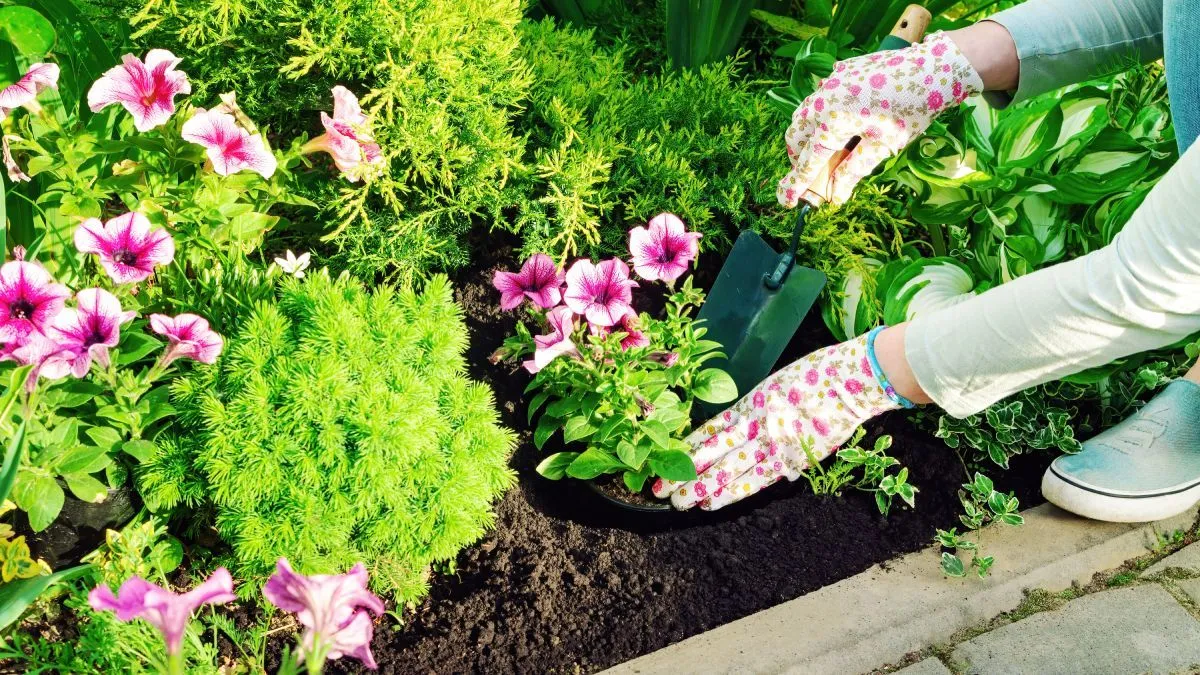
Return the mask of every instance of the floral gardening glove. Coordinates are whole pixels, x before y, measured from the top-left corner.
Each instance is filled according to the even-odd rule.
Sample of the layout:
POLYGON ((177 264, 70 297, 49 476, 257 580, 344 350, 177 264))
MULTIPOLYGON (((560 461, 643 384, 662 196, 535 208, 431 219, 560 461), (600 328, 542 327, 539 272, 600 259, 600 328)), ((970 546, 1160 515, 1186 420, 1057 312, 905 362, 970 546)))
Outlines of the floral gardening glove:
POLYGON ((936 32, 922 42, 903 49, 869 54, 838 62, 833 71, 796 110, 785 136, 792 168, 779 185, 777 195, 781 204, 793 208, 836 151, 841 149, 857 135, 861 140, 850 154, 833 172, 831 201, 836 204, 846 201, 859 180, 870 174, 879 163, 896 153, 925 131, 937 115, 946 108, 983 89, 982 79, 946 33, 936 32))
POLYGON ((809 452, 817 462, 836 451, 862 423, 881 413, 907 405, 877 373, 868 354, 868 341, 874 333, 811 353, 769 377, 727 411, 698 427, 687 439, 699 479, 685 483, 657 480, 651 488, 658 498, 670 497, 673 505, 682 510, 698 505, 705 510, 714 510, 740 500, 784 478, 794 481, 809 464, 809 452))

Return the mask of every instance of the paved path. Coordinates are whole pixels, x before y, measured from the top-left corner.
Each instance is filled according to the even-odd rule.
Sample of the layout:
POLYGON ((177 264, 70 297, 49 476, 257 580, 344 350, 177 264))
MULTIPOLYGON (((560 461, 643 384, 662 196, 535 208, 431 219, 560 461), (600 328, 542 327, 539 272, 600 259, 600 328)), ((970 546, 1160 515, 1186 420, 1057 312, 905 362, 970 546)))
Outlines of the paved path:
POLYGON ((1072 516, 1047 504, 1026 511, 1024 527, 987 527, 985 548, 997 561, 988 579, 945 579, 939 569, 940 550, 932 548, 900 558, 801 597, 667 647, 611 669, 611 675, 748 674, 849 675, 889 670, 920 655, 938 654, 904 670, 907 675, 943 675, 953 673, 1099 673, 1188 672, 1200 662, 1200 547, 1189 547, 1147 569, 1143 578, 1132 572, 1121 578, 1127 584, 1068 601, 1056 600, 1056 608, 1015 622, 992 620, 1026 603, 1026 592, 1042 588, 1052 592, 1089 585, 1094 574, 1118 568, 1127 561, 1146 555, 1164 534, 1193 528, 1198 509, 1160 523, 1136 525, 1092 522, 1072 516), (978 626, 995 626, 1006 625, 978 635, 978 626), (702 671, 679 665, 703 662, 702 671))
POLYGON ((1200 601, 1200 543, 1194 543, 1149 567, 1135 580, 1132 575, 1125 578, 1130 585, 1099 591, 1070 600, 1056 609, 1041 612, 978 635, 943 652, 942 659, 931 657, 898 672, 908 675, 944 675, 949 672, 992 675, 1045 673, 1062 674, 1191 673, 1200 669, 1200 613, 1196 612, 1200 601))

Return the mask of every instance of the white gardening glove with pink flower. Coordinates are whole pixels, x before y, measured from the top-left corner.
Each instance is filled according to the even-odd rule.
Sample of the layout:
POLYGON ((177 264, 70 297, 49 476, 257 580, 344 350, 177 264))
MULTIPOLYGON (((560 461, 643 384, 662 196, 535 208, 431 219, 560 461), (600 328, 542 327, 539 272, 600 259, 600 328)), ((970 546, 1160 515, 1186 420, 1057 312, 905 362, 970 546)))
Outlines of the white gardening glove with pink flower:
POLYGON ((895 393, 880 374, 868 352, 868 342, 875 332, 811 353, 769 377, 725 412, 700 426, 686 439, 699 475, 696 480, 685 483, 658 480, 652 485, 655 496, 670 499, 675 508, 713 510, 743 499, 782 479, 795 480, 809 465, 811 457, 818 462, 839 449, 862 423, 877 415, 909 404, 895 393))
POLYGON ((870 174, 879 163, 898 152, 927 129, 941 111, 984 89, 982 79, 952 40, 944 32, 936 32, 920 43, 903 49, 864 55, 836 63, 833 71, 798 108, 785 135, 792 169, 779 184, 777 196, 781 204, 793 208, 807 189, 814 187, 836 204, 847 200, 858 181, 870 174), (834 154, 856 137, 862 139, 830 175, 831 190, 813 184, 834 154))

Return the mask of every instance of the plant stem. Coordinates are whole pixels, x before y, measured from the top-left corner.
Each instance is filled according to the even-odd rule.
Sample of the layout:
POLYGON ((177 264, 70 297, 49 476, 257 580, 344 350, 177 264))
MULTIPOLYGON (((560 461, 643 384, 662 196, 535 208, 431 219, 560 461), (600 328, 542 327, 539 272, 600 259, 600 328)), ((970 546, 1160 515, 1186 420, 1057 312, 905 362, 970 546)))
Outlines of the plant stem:
POLYGON ((184 675, 185 671, 185 667, 182 649, 180 649, 174 653, 168 653, 167 658, 167 675, 184 675))

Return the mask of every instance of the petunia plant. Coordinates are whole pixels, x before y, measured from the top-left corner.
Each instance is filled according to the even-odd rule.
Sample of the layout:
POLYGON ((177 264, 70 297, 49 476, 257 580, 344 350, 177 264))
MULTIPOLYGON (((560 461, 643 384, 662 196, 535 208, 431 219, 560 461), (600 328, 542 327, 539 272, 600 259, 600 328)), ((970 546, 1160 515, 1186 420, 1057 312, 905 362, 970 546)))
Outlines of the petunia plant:
MULTIPOLYGON (((313 675, 321 673, 326 662, 348 656, 360 661, 365 667, 373 670, 377 667, 370 649, 373 632, 373 615, 378 616, 384 612, 383 602, 367 588, 367 571, 360 562, 345 574, 305 576, 294 571, 285 558, 277 561, 277 571, 263 587, 263 596, 276 607, 293 614, 302 628, 295 650, 285 651, 278 671, 279 675, 294 675, 303 672, 313 675)), ((115 594, 107 585, 101 584, 91 590, 87 599, 94 612, 111 611, 122 623, 139 619, 154 627, 163 637, 165 657, 156 665, 159 672, 169 675, 182 675, 185 671, 184 638, 191 615, 204 605, 220 605, 235 601, 232 575, 224 568, 218 568, 208 579, 189 591, 178 593, 135 575, 125 580, 115 594)))
POLYGON ((527 259, 519 272, 498 271, 493 278, 504 310, 522 310, 543 332, 535 335, 523 321, 497 354, 497 358, 519 361, 534 377, 526 392, 537 392, 529 404, 528 416, 539 417, 533 439, 540 450, 560 431, 568 448, 550 455, 537 467, 544 477, 590 479, 609 474, 620 474, 626 488, 637 493, 652 476, 684 481, 696 476, 682 439, 689 428, 695 400, 723 403, 736 398, 736 388, 727 373, 704 364, 720 354, 718 343, 704 339, 706 329, 691 316, 705 295, 693 286, 690 276, 678 283, 697 256, 699 234, 688 231, 682 220, 671 214, 663 214, 630 231, 629 249, 634 272, 644 281, 666 284, 666 305, 660 318, 637 312, 633 306, 636 281, 630 278, 630 267, 621 259, 575 261, 564 274, 545 253, 527 259))

